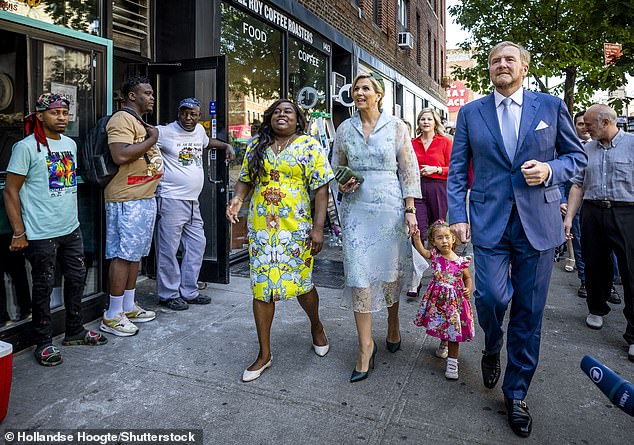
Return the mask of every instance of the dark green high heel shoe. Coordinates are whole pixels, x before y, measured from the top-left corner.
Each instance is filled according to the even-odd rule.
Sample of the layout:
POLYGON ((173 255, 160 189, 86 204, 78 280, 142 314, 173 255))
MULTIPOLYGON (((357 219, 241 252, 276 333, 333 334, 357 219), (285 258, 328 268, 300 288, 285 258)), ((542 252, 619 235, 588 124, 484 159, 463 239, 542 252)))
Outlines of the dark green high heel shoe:
POLYGON ((375 356, 377 351, 377 345, 373 340, 373 352, 369 362, 368 371, 364 372, 357 371, 355 366, 352 373, 350 380, 351 383, 357 382, 366 379, 368 376, 370 369, 374 369, 375 360, 375 356))
POLYGON ((386 339, 386 345, 389 352, 394 353, 399 350, 401 349, 401 340, 398 340, 400 341, 394 343, 390 342, 386 339))

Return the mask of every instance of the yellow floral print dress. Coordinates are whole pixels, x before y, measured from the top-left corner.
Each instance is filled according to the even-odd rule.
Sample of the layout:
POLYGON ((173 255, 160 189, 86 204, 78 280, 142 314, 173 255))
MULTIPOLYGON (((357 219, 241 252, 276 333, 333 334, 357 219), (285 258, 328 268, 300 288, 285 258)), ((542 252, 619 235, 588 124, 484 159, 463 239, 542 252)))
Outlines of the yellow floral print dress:
MULTIPOLYGON (((266 149, 263 173, 255 183, 249 206, 248 229, 251 283, 255 299, 267 302, 293 298, 306 293, 313 288, 312 277, 313 258, 307 245, 307 241, 312 225, 309 191, 325 185, 334 178, 329 162, 322 153, 320 144, 312 137, 301 134, 287 148, 276 155, 270 147, 266 149)), ((239 179, 246 183, 251 183, 248 171, 248 161, 258 140, 254 138, 248 146, 242 166, 239 179)))

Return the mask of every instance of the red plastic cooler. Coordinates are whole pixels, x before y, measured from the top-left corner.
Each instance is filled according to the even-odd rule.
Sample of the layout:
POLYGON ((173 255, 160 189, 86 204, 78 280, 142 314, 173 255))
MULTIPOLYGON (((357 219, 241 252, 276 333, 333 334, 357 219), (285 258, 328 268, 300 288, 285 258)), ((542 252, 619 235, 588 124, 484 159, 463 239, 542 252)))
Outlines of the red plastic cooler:
POLYGON ((12 378, 12 344, 0 341, 0 423, 4 420, 7 412, 12 378))

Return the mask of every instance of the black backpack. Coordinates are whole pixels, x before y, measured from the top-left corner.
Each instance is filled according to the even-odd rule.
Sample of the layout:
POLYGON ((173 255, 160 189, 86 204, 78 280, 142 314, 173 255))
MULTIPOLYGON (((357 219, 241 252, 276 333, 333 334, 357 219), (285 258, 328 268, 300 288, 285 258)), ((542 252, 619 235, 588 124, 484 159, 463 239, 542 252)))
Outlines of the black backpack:
MULTIPOLYGON (((108 143, 108 135, 106 129, 107 124, 112 116, 104 116, 98 120, 95 126, 88 131, 79 150, 79 172, 84 182, 104 188, 118 172, 119 167, 114 161, 111 154, 108 143)), ((148 126, 138 114, 129 108, 124 108, 118 111, 126 112, 132 115, 146 127, 148 126)))

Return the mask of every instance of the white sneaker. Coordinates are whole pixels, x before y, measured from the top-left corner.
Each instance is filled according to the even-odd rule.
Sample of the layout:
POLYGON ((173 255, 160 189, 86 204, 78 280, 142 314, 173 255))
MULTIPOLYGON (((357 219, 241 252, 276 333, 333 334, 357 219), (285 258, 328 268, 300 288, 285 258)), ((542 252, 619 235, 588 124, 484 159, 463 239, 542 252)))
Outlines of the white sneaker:
POLYGON ((100 330, 109 333, 119 336, 132 336, 138 333, 138 328, 128 319, 126 315, 122 312, 117 316, 111 319, 108 319, 105 317, 106 313, 105 311, 100 326, 100 330))
POLYGON ((455 360, 448 359, 446 367, 445 377, 450 380, 456 380, 459 378, 458 369, 458 363, 457 359, 455 360))
POLYGON ((603 317, 598 315, 590 314, 586 317, 586 325, 592 329, 596 329, 597 330, 602 328, 603 324, 603 317))
POLYGON ((156 312, 149 310, 142 309, 135 301, 135 305, 132 311, 126 312, 125 315, 130 321, 138 323, 148 322, 154 320, 156 317, 156 312))
POLYGON ((443 340, 442 339, 438 347, 435 352, 435 356, 442 359, 446 359, 448 356, 448 342, 443 340))
POLYGON ((634 344, 633 344, 629 346, 628 354, 628 358, 630 361, 634 361, 634 344))

